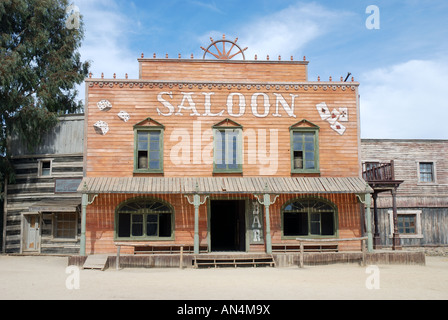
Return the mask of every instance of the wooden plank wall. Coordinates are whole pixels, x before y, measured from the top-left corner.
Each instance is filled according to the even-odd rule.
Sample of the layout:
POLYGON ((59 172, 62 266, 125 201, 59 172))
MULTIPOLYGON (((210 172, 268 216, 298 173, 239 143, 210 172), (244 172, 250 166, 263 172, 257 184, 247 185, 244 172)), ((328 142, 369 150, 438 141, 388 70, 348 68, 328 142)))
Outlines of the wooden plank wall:
MULTIPOLYGON (((228 117, 243 126, 244 148, 243 176, 291 176, 290 137, 289 127, 305 118, 319 127, 320 176, 359 176, 360 172, 358 111, 357 106, 358 82, 295 82, 303 78, 304 65, 240 63, 232 65, 231 74, 223 83, 216 82, 221 65, 208 63, 217 73, 210 74, 200 69, 190 69, 199 62, 163 60, 152 62, 150 70, 143 72, 145 78, 163 74, 164 81, 146 80, 87 79, 86 160, 86 176, 133 176, 134 154, 134 125, 150 117, 165 126, 164 139, 164 177, 185 176, 213 176, 211 127, 228 117), (330 111, 347 108, 349 121, 341 123, 347 128, 342 136, 332 129, 327 120, 322 120, 315 105, 326 102, 330 111), (251 100, 253 95, 264 93, 269 97, 269 116, 257 117, 252 113, 251 100), (230 116, 226 104, 230 94, 241 94, 245 100, 245 111, 243 116, 230 116), (296 95, 294 103, 294 117, 289 116, 279 104, 279 117, 272 116, 276 111, 276 94, 280 95, 292 106, 292 95, 296 95), (242 79, 246 76, 245 67, 258 67, 259 74, 249 86, 242 79), (104 135, 97 133, 93 127, 98 120, 108 122, 109 131, 104 135), (210 95, 210 113, 216 114, 224 110, 221 116, 206 116, 206 95, 210 95), (113 108, 101 111, 96 105, 102 100, 108 100, 113 108), (130 116, 130 121, 124 122, 117 115, 120 111, 126 111, 130 116), (276 76, 279 67, 291 69, 289 74, 276 76), (162 92, 161 98, 173 107, 173 112, 163 105, 158 97, 162 92), (195 105, 193 110, 184 93, 190 96, 195 105), (187 82, 202 78, 204 83, 187 82), (247 151, 255 144, 256 151, 247 151), (163 82, 177 79, 179 83, 163 82), (279 162, 269 162, 269 156, 279 162), (183 74, 183 70, 188 70, 189 77, 183 74), (279 145, 271 146, 277 140, 279 145), (180 110, 183 115, 176 115, 180 110), (183 103, 184 108, 178 108, 183 103)), ((233 96, 233 114, 239 114, 239 96, 233 96)), ((258 113, 264 114, 263 97, 258 97, 258 113)))
POLYGON ((59 122, 54 128, 43 135, 41 144, 32 151, 28 150, 16 133, 7 139, 10 147, 11 156, 23 156, 30 155, 30 153, 42 155, 49 154, 83 154, 84 124, 84 114, 72 114, 59 117, 59 122))
MULTIPOLYGON (((407 247, 444 246, 448 246, 448 207, 442 207, 438 208, 430 207, 421 207, 413 209, 414 211, 421 210, 420 219, 417 223, 421 223, 421 236, 417 237, 401 237, 401 244, 407 247)), ((384 246, 392 246, 392 234, 390 228, 390 216, 389 211, 391 210, 386 208, 384 209, 379 209, 378 220, 379 218, 379 231, 381 239, 381 244, 384 246)))
POLYGON ((152 80, 177 81, 199 81, 203 82, 214 81, 221 81, 226 82, 231 81, 252 82, 294 82, 307 81, 307 61, 248 61, 232 60, 228 61, 220 60, 212 60, 154 59, 139 59, 140 79, 152 80))
MULTIPOLYGON (((87 207, 87 219, 86 250, 87 254, 114 253, 116 249, 114 242, 114 229, 115 209, 126 200, 143 196, 136 194, 100 194, 92 204, 87 207)), ((334 203, 338 208, 338 233, 340 238, 347 238, 360 237, 361 224, 360 217, 360 207, 355 196, 351 194, 314 194, 312 195, 281 195, 274 205, 270 207, 271 236, 273 244, 287 243, 297 245, 296 240, 284 240, 281 236, 281 209, 288 201, 301 197, 309 197, 325 199, 334 203)), ((175 214, 175 241, 151 241, 152 245, 172 243, 192 245, 194 233, 194 206, 189 204, 183 195, 144 195, 150 198, 158 199, 169 203, 173 206, 175 214)), ((204 204, 199 209, 199 236, 201 245, 207 245, 207 228, 208 204, 204 204)), ((257 200, 251 195, 236 194, 227 196, 219 195, 210 195, 214 199, 247 199, 251 201, 257 200)), ((340 250, 360 250, 360 244, 356 242, 347 242, 340 245, 340 250)), ((264 245, 251 245, 250 251, 265 251, 264 245)), ((133 248, 123 247, 121 253, 133 253, 133 248)))
MULTIPOLYGON (((38 160, 45 159, 49 157, 24 157, 13 160, 13 165, 15 169, 16 179, 14 184, 8 185, 7 206, 6 243, 6 253, 18 253, 20 250, 20 245, 22 237, 22 225, 23 213, 29 212, 29 207, 37 202, 42 201, 58 199, 63 200, 78 200, 81 204, 81 198, 79 194, 75 193, 65 194, 66 193, 55 194, 55 178, 82 178, 83 174, 83 155, 71 155, 57 156, 53 155, 53 175, 50 177, 38 177, 38 160)), ((54 242, 52 238, 52 220, 46 216, 42 230, 42 241, 41 243, 42 253, 60 253, 59 249, 67 253, 63 244, 54 242)), ((79 250, 79 242, 77 249, 73 247, 73 243, 67 244, 69 252, 74 253, 79 250)))
MULTIPOLYGON (((23 214, 29 212, 29 207, 37 202, 57 199, 70 201, 77 200, 81 203, 81 196, 77 193, 55 193, 55 178, 83 178, 83 161, 84 115, 77 114, 64 116, 60 118, 56 127, 45 134, 41 145, 37 146, 36 150, 32 152, 24 148, 18 136, 12 137, 9 142, 12 146, 12 162, 15 173, 15 183, 8 185, 7 201, 6 234, 6 253, 19 253, 21 248, 23 221, 23 214), (50 177, 38 177, 38 171, 39 161, 52 159, 52 173, 50 177)), ((80 216, 78 220, 78 241, 62 242, 54 240, 52 235, 53 225, 53 217, 46 214, 41 222, 41 253, 52 253, 75 254, 79 252, 80 216)))
MULTIPOLYGON (((405 208, 424 207, 448 207, 448 140, 399 140, 363 139, 361 145, 361 152, 363 161, 387 161, 394 160, 395 176, 395 180, 404 180, 397 191, 397 206, 405 208), (418 162, 435 162, 436 178, 436 183, 423 183, 418 181, 418 162)), ((392 205, 390 193, 380 194, 378 203, 379 207, 390 208, 392 205)))

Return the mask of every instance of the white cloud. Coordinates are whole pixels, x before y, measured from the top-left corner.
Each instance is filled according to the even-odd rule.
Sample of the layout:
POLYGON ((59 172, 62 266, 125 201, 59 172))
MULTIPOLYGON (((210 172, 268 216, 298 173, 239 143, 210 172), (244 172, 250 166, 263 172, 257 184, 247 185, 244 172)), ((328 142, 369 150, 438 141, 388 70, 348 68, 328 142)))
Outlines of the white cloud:
POLYGON ((371 138, 448 139, 448 109, 446 95, 446 75, 448 71, 448 61, 444 60, 431 61, 421 60, 412 60, 404 63, 397 64, 387 68, 380 68, 363 73, 360 80, 361 108, 361 129, 363 138, 371 138))
POLYGON ((237 24, 236 27, 224 32, 221 30, 212 30, 198 37, 198 42, 205 44, 210 43, 210 35, 215 40, 221 40, 223 34, 226 33, 226 39, 233 41, 238 36, 239 40, 238 43, 242 49, 249 48, 245 52, 246 59, 253 60, 256 54, 259 60, 265 60, 268 54, 271 60, 277 60, 279 55, 285 60, 289 59, 292 54, 295 60, 300 60, 304 54, 303 50, 307 44, 321 36, 328 33, 333 32, 338 24, 352 14, 344 11, 332 11, 319 4, 299 2, 284 9, 237 24))
MULTIPOLYGON (((125 78, 125 74, 128 73, 129 78, 138 78, 138 67, 137 56, 131 51, 128 42, 128 34, 134 23, 139 23, 132 20, 123 13, 114 1, 107 0, 76 0, 75 5, 78 6, 84 22, 85 35, 80 52, 82 61, 90 60, 93 77, 100 77, 103 72, 105 78, 112 78, 114 73, 116 73, 117 78, 125 78)), ((79 98, 84 100, 85 90, 83 83, 79 88, 79 98)))
POLYGON ((279 54, 284 59, 288 59, 292 55, 303 54, 303 50, 306 44, 331 30, 335 25, 350 13, 338 11, 332 11, 316 3, 302 3, 300 2, 289 7, 277 12, 256 19, 239 28, 240 38, 244 39, 244 43, 248 48, 246 55, 252 60, 256 53, 259 59, 266 59, 266 55, 270 55, 270 59, 277 59, 279 54))

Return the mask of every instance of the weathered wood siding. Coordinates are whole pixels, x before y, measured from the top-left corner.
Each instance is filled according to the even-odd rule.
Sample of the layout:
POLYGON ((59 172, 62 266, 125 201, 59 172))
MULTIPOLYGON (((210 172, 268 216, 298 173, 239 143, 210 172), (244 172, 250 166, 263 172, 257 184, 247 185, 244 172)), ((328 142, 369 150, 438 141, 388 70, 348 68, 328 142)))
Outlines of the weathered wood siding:
MULTIPOLYGON (((420 247, 429 246, 444 246, 448 245, 448 208, 427 208, 421 207, 412 209, 421 211, 420 220, 417 222, 421 224, 421 235, 412 237, 401 236, 401 244, 404 246, 420 247)), ((392 246, 392 236, 389 209, 379 209, 379 231, 381 238, 381 244, 384 246, 392 246)))
POLYGON ((165 126, 164 135, 164 177, 186 176, 213 176, 213 145, 212 126, 228 118, 243 126, 244 146, 242 176, 291 176, 290 127, 303 119, 310 121, 319 127, 320 176, 332 176, 357 177, 360 173, 358 109, 357 102, 358 84, 354 82, 296 82, 302 78, 303 64, 297 67, 297 77, 290 75, 274 78, 278 67, 296 67, 285 62, 284 66, 277 63, 250 63, 265 71, 250 83, 240 78, 245 75, 244 64, 235 64, 239 67, 223 83, 216 82, 215 77, 202 70, 191 69, 192 75, 186 80, 204 75, 204 83, 188 82, 179 74, 197 63, 187 61, 175 62, 178 72, 173 72, 170 61, 154 61, 150 66, 158 75, 165 68, 171 79, 178 78, 180 82, 145 80, 87 79, 86 164, 86 177, 103 176, 126 177, 139 175, 133 173, 134 163, 134 135, 133 126, 149 117, 165 126), (347 128, 343 134, 337 133, 326 120, 322 120, 316 106, 322 102, 326 103, 330 111, 347 108, 348 121, 340 123, 347 128), (294 94, 294 107, 293 116, 289 115, 277 100, 280 94, 291 108, 294 94), (108 124, 109 131, 105 134, 98 133, 93 126, 100 120, 108 124), (112 107, 101 111, 96 104, 103 100, 108 100, 112 107), (121 111, 126 111, 131 117, 126 123, 116 115, 121 111), (229 96, 233 94, 233 101, 228 108, 229 96), (257 105, 252 107, 254 94, 257 99, 257 105), (206 97, 210 98, 210 106, 206 106, 206 97), (268 99, 266 109, 264 105, 264 96, 268 99), (221 116, 209 116, 222 112, 221 116), (243 105, 240 110, 240 101, 243 105))
POLYGON ((217 60, 213 60, 157 59, 139 59, 140 75, 140 79, 152 80, 175 81, 199 81, 203 82, 216 81, 221 81, 226 82, 230 81, 253 82, 261 83, 266 82, 293 82, 307 81, 307 61, 243 61, 235 60, 231 61, 217 60))
MULTIPOLYGON (((218 175, 251 177, 264 176, 289 177, 293 176, 360 177, 360 156, 358 82, 333 82, 307 81, 307 62, 265 61, 241 61, 233 62, 174 59, 140 59, 140 79, 86 79, 87 96, 86 103, 85 177, 131 177, 146 176, 169 177, 207 177, 218 176, 213 171, 213 142, 212 127, 227 119, 231 120, 224 125, 234 126, 241 125, 243 134, 243 160, 241 173, 218 175), (134 172, 134 126, 151 117, 150 125, 163 125, 163 173, 143 174, 134 172), (290 127, 295 125, 309 127, 319 126, 319 172, 310 174, 291 174, 291 150, 290 127), (100 121, 108 127, 103 133, 93 126, 100 121), (321 115, 322 108, 316 106, 326 103, 328 118, 321 115), (122 110, 130 117, 123 120, 118 116, 122 110), (332 128, 335 119, 342 121, 332 128), (107 108, 101 103, 107 100, 107 108)), ((114 239, 114 221, 116 207, 125 200, 142 195, 132 194, 100 194, 93 204, 87 206, 87 253, 100 253, 115 252, 114 239)), ((313 197, 322 197, 335 203, 338 208, 338 237, 361 237, 360 207, 353 194, 341 194, 325 195, 314 194, 313 197)), ((156 195, 147 194, 170 203, 175 211, 175 239, 172 243, 193 244, 194 208, 183 195, 156 195)), ((295 243, 295 240, 281 239, 281 206, 298 195, 283 195, 271 208, 271 234, 273 243, 295 243)), ((199 233, 201 245, 208 245, 208 205, 201 205, 199 213, 199 233)), ((250 245, 250 251, 265 251, 264 245, 250 245)), ((238 195, 234 198, 255 200, 253 195, 238 195)), ((359 244, 347 244, 345 249, 359 248, 359 244)), ((228 196, 216 194, 214 198, 230 199, 228 196)))
MULTIPOLYGON (((404 181, 397 190, 397 202, 398 214, 409 212, 419 212, 416 223, 422 227, 415 236, 401 236, 401 242, 403 246, 441 246, 448 245, 448 140, 395 140, 363 139, 361 145, 362 161, 394 161, 395 179, 404 181), (418 171, 418 162, 434 162, 435 182, 419 182, 418 171)), ((378 209, 379 230, 382 246, 392 246, 392 236, 390 218, 390 213, 392 206, 392 197, 390 192, 379 193, 378 200, 378 209)))
MULTIPOLYGON (((404 181, 397 190, 397 206, 405 208, 426 207, 448 207, 448 140, 389 140, 363 139, 361 145, 362 161, 387 161, 394 160, 395 175, 395 179, 404 181), (433 162, 435 165, 435 171, 436 181, 433 183, 419 182, 418 175, 418 162, 433 162)), ((380 194, 378 203, 379 207, 392 207, 391 197, 389 193, 380 194)))
POLYGON ((84 114, 73 114, 59 117, 59 123, 51 130, 43 135, 41 144, 31 151, 27 149, 20 137, 15 134, 8 139, 9 149, 12 156, 40 155, 51 154, 83 154, 84 124, 84 114))
MULTIPOLYGON (((13 150, 12 162, 15 173, 15 182, 8 185, 5 249, 7 253, 19 253, 22 247, 24 222, 24 214, 29 213, 29 208, 38 202, 56 200, 65 200, 71 203, 78 201, 81 203, 81 197, 77 192, 67 193, 55 193, 55 182, 57 178, 82 179, 83 175, 83 133, 84 123, 82 115, 62 117, 56 128, 45 136, 42 145, 38 146, 36 152, 32 154, 20 145, 20 140, 16 140, 13 150), (52 159, 52 172, 50 177, 39 176, 39 161, 52 159)), ((53 239, 53 215, 49 213, 41 214, 40 229, 40 253, 52 253, 75 254, 79 253, 80 219, 78 214, 78 233, 77 240, 71 241, 61 241, 53 239)))
MULTIPOLYGON (((292 244, 297 245, 297 241, 282 239, 282 225, 281 209, 289 200, 306 197, 325 199, 334 203, 337 207, 338 236, 342 238, 349 238, 360 237, 361 223, 360 206, 354 194, 327 194, 299 195, 289 194, 280 196, 270 210, 271 235, 273 244, 292 244)), ((88 208, 87 220, 86 249, 87 254, 112 253, 117 250, 114 244, 115 227, 114 225, 116 208, 123 202, 129 199, 143 197, 139 194, 100 194, 88 208)), ((175 217, 174 227, 175 241, 149 241, 152 245, 163 244, 181 244, 192 245, 194 238, 194 206, 190 204, 184 196, 176 194, 168 195, 146 195, 147 197, 167 202, 173 206, 175 217)), ((201 246, 208 246, 208 210, 209 202, 199 207, 199 234, 201 246)), ((226 196, 214 194, 209 196, 215 200, 219 199, 228 200, 234 199, 256 201, 252 195, 238 195, 226 196)), ((360 250, 360 243, 354 242, 341 243, 339 247, 341 251, 348 250, 360 250)), ((247 251, 265 251, 265 246, 252 244, 247 251)), ((133 253, 133 247, 123 247, 121 253, 133 253)))

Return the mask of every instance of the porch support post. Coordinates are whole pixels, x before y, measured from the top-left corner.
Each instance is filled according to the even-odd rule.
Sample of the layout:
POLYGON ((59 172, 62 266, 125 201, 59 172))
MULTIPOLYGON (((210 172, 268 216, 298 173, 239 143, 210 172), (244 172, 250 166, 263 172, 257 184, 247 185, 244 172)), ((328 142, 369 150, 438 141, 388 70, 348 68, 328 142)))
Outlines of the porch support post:
POLYGON ((270 216, 269 207, 271 204, 270 194, 264 194, 265 217, 266 221, 266 251, 268 254, 272 254, 272 242, 270 228, 270 216))
POLYGON ((380 249, 381 247, 381 240, 379 232, 378 214, 378 210, 377 203, 378 193, 376 192, 373 193, 374 211, 374 238, 373 240, 374 244, 374 249, 380 249))
POLYGON ((393 240, 392 249, 395 250, 400 250, 402 249, 399 236, 398 227, 397 207, 396 196, 396 187, 391 190, 392 195, 393 209, 393 219, 394 225, 393 240))
POLYGON ((357 196, 360 201, 360 202, 364 204, 366 209, 365 211, 366 219, 366 223, 367 243, 367 248, 368 252, 373 252, 373 241, 372 230, 372 226, 371 207, 370 209, 371 203, 371 195, 370 193, 367 193, 363 194, 357 194, 357 196))
POLYGON ((368 252, 373 252, 373 243, 372 230, 372 226, 371 205, 371 194, 366 192, 365 197, 366 212, 367 220, 367 238, 368 236, 367 242, 367 246, 368 252))
POLYGON ((85 256, 86 254, 86 211, 88 203, 88 196, 87 192, 82 194, 81 209, 81 228, 80 249, 80 256, 85 256))
POLYGON ((200 197, 198 194, 194 194, 194 198, 193 203, 195 212, 194 221, 194 254, 199 254, 199 211, 200 201, 200 197))
POLYGON ((93 203, 97 197, 99 195, 97 194, 92 194, 92 198, 89 200, 88 186, 84 181, 84 185, 82 190, 81 205, 81 228, 80 249, 80 256, 86 256, 86 224, 87 206, 93 203))
POLYGON ((274 204, 279 195, 274 195, 274 196, 273 200, 271 197, 272 195, 268 193, 269 187, 268 189, 268 185, 266 185, 265 188, 265 192, 263 195, 263 201, 260 200, 261 196, 261 195, 254 194, 258 201, 261 205, 264 205, 265 209, 265 216, 266 236, 265 234, 266 242, 266 253, 271 254, 272 254, 272 242, 270 228, 270 213, 269 209, 270 205, 274 204))
POLYGON ((194 206, 194 254, 199 254, 200 252, 199 225, 199 209, 200 205, 204 204, 209 196, 207 194, 201 202, 201 197, 199 193, 199 188, 198 184, 196 184, 195 191, 196 191, 193 195, 193 201, 191 201, 189 197, 191 195, 185 195, 186 198, 188 202, 194 206))

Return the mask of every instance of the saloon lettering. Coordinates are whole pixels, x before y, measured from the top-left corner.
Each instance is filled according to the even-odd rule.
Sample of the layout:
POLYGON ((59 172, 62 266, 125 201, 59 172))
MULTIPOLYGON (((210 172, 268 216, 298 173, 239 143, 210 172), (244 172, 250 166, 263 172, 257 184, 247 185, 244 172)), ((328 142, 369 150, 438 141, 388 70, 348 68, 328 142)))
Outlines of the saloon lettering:
POLYGON ((274 93, 275 99, 275 105, 271 105, 271 98, 265 93, 254 93, 250 98, 250 106, 247 105, 246 96, 240 93, 230 93, 227 98, 225 107, 220 106, 219 110, 212 111, 212 96, 216 93, 212 92, 207 92, 201 93, 202 97, 193 92, 181 92, 182 96, 179 104, 175 106, 173 92, 160 92, 157 97, 158 101, 162 105, 157 107, 158 114, 164 116, 191 116, 216 117, 221 116, 225 113, 232 117, 242 117, 246 112, 250 112, 256 117, 263 118, 268 117, 271 111, 273 111, 272 116, 277 117, 282 117, 281 108, 290 117, 296 118, 294 111, 295 98, 299 95, 290 94, 290 99, 289 103, 281 94, 274 93), (203 105, 203 113, 198 112, 197 101, 200 100, 203 105))

